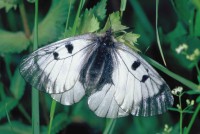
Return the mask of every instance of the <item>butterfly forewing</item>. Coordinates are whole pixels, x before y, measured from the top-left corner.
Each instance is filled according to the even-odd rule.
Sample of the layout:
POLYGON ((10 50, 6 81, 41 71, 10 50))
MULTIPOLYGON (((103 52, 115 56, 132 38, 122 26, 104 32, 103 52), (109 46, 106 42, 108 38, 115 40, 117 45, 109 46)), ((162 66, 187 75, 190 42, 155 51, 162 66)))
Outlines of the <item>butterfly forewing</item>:
MULTIPOLYGON (((126 80, 126 82, 120 82, 122 79, 116 80, 113 76, 114 82, 115 83, 113 84, 118 83, 118 87, 116 87, 115 99, 120 106, 120 107, 126 111, 130 111, 132 115, 143 116, 150 116, 163 113, 173 104, 173 98, 171 94, 170 90, 167 84, 153 68, 137 54, 129 49, 129 48, 123 45, 119 45, 117 48, 118 61, 120 66, 116 67, 116 73, 121 74, 125 74, 127 75, 122 78, 126 80), (129 99, 132 98, 133 100, 129 99)), ((119 75, 118 79, 121 76, 119 75)))
POLYGON ((93 40, 94 38, 92 34, 86 34, 88 35, 77 36, 77 37, 65 39, 51 44, 47 46, 41 48, 37 50, 24 59, 20 65, 20 72, 27 82, 28 82, 33 86, 39 90, 41 90, 48 93, 61 93, 72 88, 79 79, 79 76, 81 68, 85 61, 88 56, 87 55, 88 51, 91 51, 91 47, 95 46, 95 42, 93 40))

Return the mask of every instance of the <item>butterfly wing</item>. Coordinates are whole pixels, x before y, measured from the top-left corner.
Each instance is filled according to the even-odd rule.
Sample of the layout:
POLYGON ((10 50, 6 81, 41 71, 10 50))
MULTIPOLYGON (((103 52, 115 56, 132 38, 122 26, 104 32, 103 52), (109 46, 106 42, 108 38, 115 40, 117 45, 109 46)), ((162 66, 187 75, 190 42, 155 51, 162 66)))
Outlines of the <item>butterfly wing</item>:
POLYGON ((155 70, 143 59, 136 53, 131 50, 123 44, 116 44, 116 50, 113 58, 116 62, 112 76, 113 83, 109 85, 106 85, 90 96, 88 102, 90 109, 94 111, 97 116, 103 117, 114 118, 124 116, 130 114, 138 116, 150 116, 158 114, 161 114, 166 111, 168 107, 170 107, 173 103, 173 98, 171 94, 170 90, 167 84, 155 70))
MULTIPOLYGON (((90 51, 92 51, 96 44, 94 42, 95 35, 91 34, 87 34, 85 35, 79 36, 62 40, 41 48, 37 50, 24 59, 20 65, 20 72, 27 82, 37 89, 54 95, 51 96, 58 101, 62 101, 62 96, 68 96, 68 94, 72 94, 72 92, 76 92, 81 94, 75 95, 75 102, 81 99, 85 92, 83 88, 78 81, 79 79, 79 74, 83 63, 87 58, 90 51), (74 91, 77 87, 80 88, 80 92, 74 91), (71 89, 73 89, 69 92, 66 92, 71 89)), ((71 99, 69 99, 69 102, 65 102, 68 104, 71 104, 71 99)))

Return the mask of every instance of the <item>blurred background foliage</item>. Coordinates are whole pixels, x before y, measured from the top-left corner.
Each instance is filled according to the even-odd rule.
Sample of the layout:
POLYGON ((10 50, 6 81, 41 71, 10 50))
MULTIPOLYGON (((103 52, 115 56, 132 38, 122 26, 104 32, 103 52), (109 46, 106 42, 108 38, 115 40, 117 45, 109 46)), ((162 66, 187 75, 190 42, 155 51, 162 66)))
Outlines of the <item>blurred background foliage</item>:
MULTIPOLYGON (((194 83, 200 83, 199 58, 200 60, 200 0, 144 0, 90 0, 82 1, 82 5, 76 0, 53 0, 49 1, 39 0, 39 8, 38 41, 39 47, 66 37, 97 31, 104 28, 108 15, 114 12, 120 11, 121 17, 121 23, 129 27, 135 33, 141 35, 136 46, 144 53, 159 63, 163 63, 158 47, 156 32, 158 32, 161 45, 168 69, 194 83), (159 1, 158 12, 156 12, 156 2, 159 1), (156 20, 158 24, 156 27, 156 20), (158 15, 157 21, 156 14, 158 15)), ((31 86, 25 83, 18 70, 18 66, 22 57, 31 52, 33 43, 34 21, 34 0, 0 0, 0 133, 7 134, 27 134, 32 133, 31 119, 35 117, 31 117, 31 86)), ((65 106, 57 104, 54 117, 52 124, 51 133, 74 133, 80 131, 83 133, 132 133, 140 134, 149 133, 187 133, 190 125, 190 133, 200 133, 199 122, 200 124, 199 114, 200 104, 199 89, 191 89, 189 85, 184 86, 181 83, 165 74, 160 69, 159 73, 161 74, 172 89, 178 86, 183 86, 184 94, 175 98, 174 108, 165 114, 151 117, 138 117, 130 116, 113 120, 98 117, 88 109, 86 97, 80 102, 72 106, 65 106), (194 105, 190 106, 188 112, 182 112, 183 116, 180 121, 181 110, 188 106, 188 100, 195 100, 194 105)), ((46 93, 40 93, 40 113, 40 133, 47 133, 49 124, 52 99, 46 93)))

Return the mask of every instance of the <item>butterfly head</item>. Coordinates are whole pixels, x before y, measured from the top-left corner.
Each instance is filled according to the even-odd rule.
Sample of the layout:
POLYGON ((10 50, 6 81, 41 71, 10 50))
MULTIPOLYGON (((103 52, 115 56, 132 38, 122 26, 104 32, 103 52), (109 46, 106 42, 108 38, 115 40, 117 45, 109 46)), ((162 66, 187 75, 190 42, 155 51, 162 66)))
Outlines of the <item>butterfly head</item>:
POLYGON ((111 29, 108 29, 104 35, 99 39, 100 44, 107 45, 105 46, 110 46, 114 45, 114 43, 113 34, 111 29))

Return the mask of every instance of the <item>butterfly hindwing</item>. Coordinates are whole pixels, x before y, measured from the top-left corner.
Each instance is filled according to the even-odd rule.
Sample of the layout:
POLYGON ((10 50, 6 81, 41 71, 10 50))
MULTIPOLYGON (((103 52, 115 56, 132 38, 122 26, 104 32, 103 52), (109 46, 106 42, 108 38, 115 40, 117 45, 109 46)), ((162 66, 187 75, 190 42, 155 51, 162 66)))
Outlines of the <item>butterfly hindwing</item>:
POLYGON ((64 92, 73 88, 79 79, 79 76, 81 68, 83 64, 87 57, 87 53, 93 49, 89 48, 95 46, 93 39, 94 39, 93 35, 91 34, 87 34, 85 35, 79 36, 72 38, 65 39, 51 44, 47 46, 41 48, 37 50, 31 54, 26 58, 23 60, 20 66, 20 72, 21 74, 25 79, 27 81, 33 86, 38 89, 51 94, 52 93, 57 94, 55 93, 60 93, 64 92))
POLYGON ((94 111, 97 116, 102 117, 113 118, 127 116, 128 114, 127 112, 123 111, 117 103, 114 97, 115 92, 115 88, 113 84, 106 84, 101 90, 96 92, 89 97, 88 100, 89 108, 93 111, 94 111))

